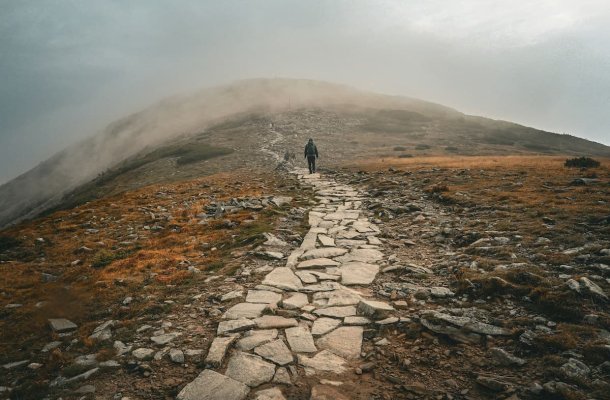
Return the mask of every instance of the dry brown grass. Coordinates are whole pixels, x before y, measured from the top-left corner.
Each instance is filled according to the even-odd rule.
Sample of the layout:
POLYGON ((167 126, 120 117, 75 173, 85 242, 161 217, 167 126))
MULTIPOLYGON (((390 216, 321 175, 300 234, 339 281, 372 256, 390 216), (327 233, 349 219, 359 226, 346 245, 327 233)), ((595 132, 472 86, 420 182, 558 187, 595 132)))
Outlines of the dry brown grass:
MULTIPOLYGON (((22 349, 15 345, 16 336, 29 351, 43 346, 50 338, 46 319, 64 317, 74 321, 80 326, 78 336, 86 346, 95 347, 86 339, 96 324, 87 322, 111 317, 104 310, 119 303, 123 297, 143 291, 145 286, 164 290, 166 284, 185 282, 196 278, 179 262, 187 260, 203 271, 223 265, 232 249, 239 247, 233 239, 250 230, 244 220, 255 219, 255 224, 269 224, 272 219, 271 213, 243 211, 224 217, 238 224, 235 228, 228 228, 220 221, 213 221, 206 225, 199 225, 196 216, 208 203, 210 194, 218 201, 242 196, 259 197, 274 184, 270 176, 246 180, 238 174, 223 173, 187 182, 150 186, 115 196, 94 201, 70 210, 56 212, 51 215, 4 230, 0 235, 21 239, 20 245, 3 253, 0 264, 0 293, 4 294, 0 299, 0 350, 9 360, 17 356, 22 349), (161 221, 165 228, 159 232, 147 231, 140 228, 145 225, 153 226, 157 221, 152 220, 150 212, 159 214, 158 207, 167 209, 173 218, 169 221, 161 221), (57 282, 41 283, 41 271, 58 276, 57 282), (126 233, 135 232, 141 237, 137 241, 126 238, 126 233), (9 303, 21 303, 23 307, 8 310, 4 308, 9 303), (101 259, 105 260, 96 269, 92 265, 101 259), (99 229, 98 233, 86 233, 89 228, 99 229), (92 252, 78 251, 83 246, 90 248, 92 252), (77 259, 83 262, 79 265, 70 265, 77 259), (46 240, 41 244, 35 240, 40 237, 46 240), (127 227, 137 227, 135 231, 128 231, 127 227)), ((152 305, 144 303, 132 306, 133 312, 144 311, 152 305)))
MULTIPOLYGON (((558 170, 568 170, 562 165, 569 156, 517 155, 509 155, 507 156, 428 156, 407 158, 389 157, 381 159, 366 159, 358 162, 357 166, 365 170, 373 171, 390 167, 399 168, 450 168, 483 169, 504 168, 513 170, 521 168, 535 168, 541 170, 545 170, 551 167, 555 172, 558 170)), ((599 159, 602 168, 610 166, 610 159, 599 159)))
MULTIPOLYGON (((600 159, 601 166, 584 172, 563 166, 566 157, 558 156, 475 156, 471 157, 455 156, 444 157, 432 156, 405 159, 393 158, 366 160, 350 167, 371 172, 385 171, 391 166, 399 176, 401 171, 414 172, 414 176, 405 178, 410 184, 419 185, 448 204, 457 204, 467 206, 489 206, 496 210, 499 217, 492 227, 497 230, 519 230, 527 233, 523 244, 530 244, 540 236, 547 235, 560 237, 566 247, 582 246, 584 239, 579 235, 573 234, 578 224, 590 224, 608 216, 608 205, 610 201, 610 159, 600 159), (574 186, 570 184, 574 179, 593 174, 597 177, 598 183, 585 186, 574 186), (550 232, 541 222, 542 216, 554 219, 556 224, 550 232)), ((553 263, 563 263, 567 258, 557 254, 553 263)))

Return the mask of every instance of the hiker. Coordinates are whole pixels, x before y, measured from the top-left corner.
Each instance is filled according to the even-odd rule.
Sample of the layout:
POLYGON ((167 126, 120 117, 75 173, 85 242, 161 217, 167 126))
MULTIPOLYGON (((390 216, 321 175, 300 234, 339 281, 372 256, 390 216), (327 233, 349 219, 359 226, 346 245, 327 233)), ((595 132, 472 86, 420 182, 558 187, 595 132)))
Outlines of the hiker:
POLYGON ((308 142, 305 146, 304 154, 305 158, 307 158, 309 170, 310 174, 315 173, 316 167, 315 169, 315 164, 316 158, 318 158, 319 157, 317 148, 315 144, 314 143, 312 138, 310 138, 308 142))

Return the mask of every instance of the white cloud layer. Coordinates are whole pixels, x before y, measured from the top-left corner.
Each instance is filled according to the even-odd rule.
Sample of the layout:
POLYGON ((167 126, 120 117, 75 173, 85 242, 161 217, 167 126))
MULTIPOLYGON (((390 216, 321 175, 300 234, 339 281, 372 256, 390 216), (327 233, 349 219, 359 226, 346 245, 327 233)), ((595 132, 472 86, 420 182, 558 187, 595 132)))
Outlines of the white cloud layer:
POLYGON ((64 0, 0 2, 0 73, 4 79, 0 89, 0 183, 28 169, 72 141, 94 134, 110 121, 172 94, 244 78, 278 76, 330 80, 376 91, 419 97, 451 106, 465 112, 509 120, 544 129, 571 134, 610 144, 610 49, 610 0, 425 0, 336 0, 179 1, 161 0, 92 0, 84 2, 64 0))

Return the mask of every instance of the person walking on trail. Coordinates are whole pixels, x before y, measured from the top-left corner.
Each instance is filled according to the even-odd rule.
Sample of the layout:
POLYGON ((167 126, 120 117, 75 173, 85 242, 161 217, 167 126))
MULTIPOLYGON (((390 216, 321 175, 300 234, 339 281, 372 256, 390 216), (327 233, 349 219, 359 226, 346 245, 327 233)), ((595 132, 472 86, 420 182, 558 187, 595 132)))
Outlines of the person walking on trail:
POLYGON ((314 140, 310 138, 308 142, 305 146, 304 155, 308 162, 308 165, 310 174, 315 173, 316 169, 315 162, 317 157, 318 158, 319 157, 317 148, 313 141, 314 140))

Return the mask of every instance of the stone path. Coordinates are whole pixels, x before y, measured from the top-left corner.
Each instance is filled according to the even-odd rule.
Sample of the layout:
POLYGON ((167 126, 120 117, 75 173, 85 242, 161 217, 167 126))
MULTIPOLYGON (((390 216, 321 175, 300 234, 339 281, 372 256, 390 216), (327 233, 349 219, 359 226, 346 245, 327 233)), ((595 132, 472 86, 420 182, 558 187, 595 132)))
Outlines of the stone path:
MULTIPOLYGON (((207 369, 181 391, 176 399, 183 400, 220 399, 224 400, 253 399, 285 399, 284 385, 291 385, 306 377, 330 378, 340 385, 342 374, 355 369, 349 364, 361 357, 363 336, 367 327, 379 320, 388 320, 394 310, 389 304, 368 298, 366 286, 372 283, 379 271, 384 256, 378 238, 379 228, 370 222, 361 210, 362 194, 352 187, 340 184, 318 174, 306 174, 306 170, 296 170, 301 185, 310 186, 315 192, 316 204, 309 212, 309 230, 300 246, 290 254, 284 267, 278 267, 268 273, 260 285, 248 291, 245 302, 236 304, 226 311, 206 358, 207 369)), ((313 387, 312 399, 323 389, 313 387)))

